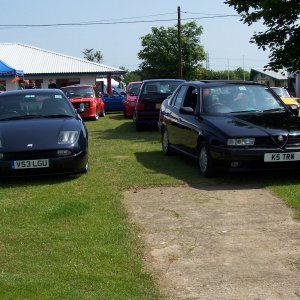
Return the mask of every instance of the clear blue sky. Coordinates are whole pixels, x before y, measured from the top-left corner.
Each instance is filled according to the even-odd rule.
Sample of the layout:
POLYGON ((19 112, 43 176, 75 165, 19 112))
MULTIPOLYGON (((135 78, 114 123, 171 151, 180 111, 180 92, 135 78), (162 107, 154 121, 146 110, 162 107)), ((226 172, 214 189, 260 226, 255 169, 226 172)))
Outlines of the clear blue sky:
MULTIPOLYGON (((58 0, 35 0, 17 1, 2 1, 1 6, 1 14, 0 25, 33 25, 67 23, 79 23, 96 21, 121 22, 135 22, 137 23, 77 26, 39 27, 16 28, 0 27, 0 39, 1 43, 9 42, 26 44, 76 57, 83 57, 82 51, 87 48, 101 51, 104 59, 103 64, 116 67, 123 66, 131 70, 137 69, 140 62, 136 56, 141 47, 141 37, 151 32, 151 28, 161 26, 167 27, 177 25, 177 7, 180 6, 181 10, 182 23, 187 22, 186 18, 210 17, 215 14, 226 15, 237 15, 236 11, 225 4, 223 0, 150 0, 146 1, 138 0, 58 0), (137 21, 156 20, 163 19, 175 19, 167 22, 159 21, 144 23, 137 21)), ((269 53, 258 49, 255 44, 250 44, 249 41, 254 32, 266 29, 260 24, 256 24, 250 27, 242 23, 239 17, 226 17, 222 18, 203 18, 195 21, 203 27, 203 34, 201 38, 201 43, 209 54, 209 65, 211 69, 218 70, 234 69, 243 66, 248 70, 252 68, 263 67, 268 61, 269 53)))

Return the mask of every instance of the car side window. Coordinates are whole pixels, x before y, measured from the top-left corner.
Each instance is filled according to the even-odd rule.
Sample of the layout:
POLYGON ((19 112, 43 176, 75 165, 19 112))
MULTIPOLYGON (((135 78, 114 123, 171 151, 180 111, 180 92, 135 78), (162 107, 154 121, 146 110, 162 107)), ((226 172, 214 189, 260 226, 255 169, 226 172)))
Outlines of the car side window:
POLYGON ((185 94, 186 94, 187 86, 182 86, 175 97, 175 99, 173 103, 174 107, 176 107, 178 109, 180 108, 184 98, 185 94))
POLYGON ((196 87, 192 86, 191 85, 188 89, 184 99, 183 105, 181 106, 186 107, 190 107, 194 109, 192 110, 195 110, 197 105, 198 91, 198 89, 196 87))

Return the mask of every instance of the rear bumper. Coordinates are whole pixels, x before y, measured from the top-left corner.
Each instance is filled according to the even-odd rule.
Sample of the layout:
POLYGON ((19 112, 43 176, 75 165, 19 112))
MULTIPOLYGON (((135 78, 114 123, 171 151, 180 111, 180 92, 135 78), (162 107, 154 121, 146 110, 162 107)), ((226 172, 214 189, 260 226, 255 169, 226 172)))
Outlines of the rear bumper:
POLYGON ((159 110, 155 111, 136 111, 136 122, 143 124, 157 124, 159 119, 159 110))

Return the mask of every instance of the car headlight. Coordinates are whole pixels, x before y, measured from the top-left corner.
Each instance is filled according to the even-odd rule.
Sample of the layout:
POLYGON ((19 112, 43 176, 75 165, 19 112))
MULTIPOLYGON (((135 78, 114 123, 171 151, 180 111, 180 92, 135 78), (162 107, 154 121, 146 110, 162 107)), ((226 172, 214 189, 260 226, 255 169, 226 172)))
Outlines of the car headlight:
POLYGON ((58 138, 58 144, 72 144, 77 142, 79 137, 79 132, 77 131, 61 131, 58 138))
POLYGON ((255 141, 255 138, 234 138, 232 139, 228 139, 227 141, 227 145, 230 146, 249 146, 254 145, 255 141))

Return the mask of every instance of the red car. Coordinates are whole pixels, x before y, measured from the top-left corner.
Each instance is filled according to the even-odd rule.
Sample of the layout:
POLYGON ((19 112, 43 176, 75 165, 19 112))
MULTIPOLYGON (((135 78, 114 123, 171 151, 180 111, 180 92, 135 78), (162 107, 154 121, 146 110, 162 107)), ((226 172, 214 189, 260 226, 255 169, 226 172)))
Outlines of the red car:
POLYGON ((104 103, 97 90, 95 86, 91 85, 69 85, 71 86, 62 87, 61 89, 69 99, 73 105, 75 109, 82 107, 85 111, 80 114, 82 118, 91 118, 96 121, 99 117, 105 117, 105 112, 104 103))
POLYGON ((139 93, 140 88, 142 83, 142 81, 139 81, 135 82, 130 82, 127 87, 126 91, 126 95, 123 103, 123 107, 124 117, 126 118, 130 118, 133 116, 133 112, 135 107, 137 97, 139 93))

